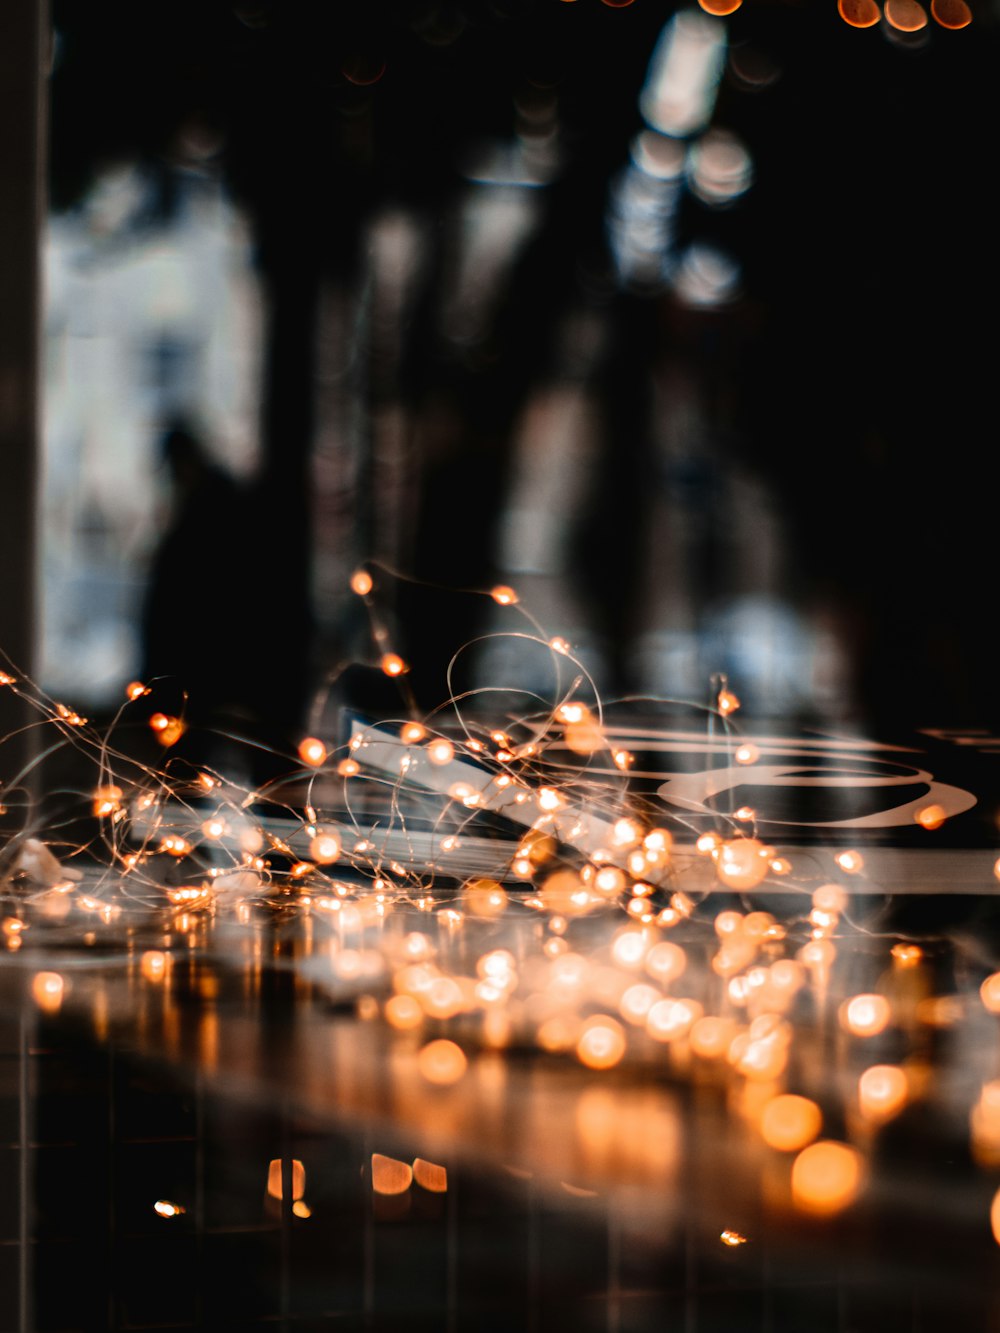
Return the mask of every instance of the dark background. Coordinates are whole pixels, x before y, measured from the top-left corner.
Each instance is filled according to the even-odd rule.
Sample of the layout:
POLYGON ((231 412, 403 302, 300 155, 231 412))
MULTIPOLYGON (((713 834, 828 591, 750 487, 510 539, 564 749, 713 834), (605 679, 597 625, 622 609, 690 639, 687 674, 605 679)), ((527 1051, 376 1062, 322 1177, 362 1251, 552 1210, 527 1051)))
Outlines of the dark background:
MULTIPOLYGON (((848 661, 840 712, 876 727, 984 720, 992 716, 992 638, 988 608, 996 479, 992 360, 997 258, 990 199, 997 31, 985 4, 964 31, 851 30, 829 4, 748 1, 728 21, 730 54, 713 121, 738 133, 754 158, 754 186, 732 206, 714 210, 685 195, 676 243, 702 238, 722 245, 742 266, 740 299, 715 310, 690 309, 670 290, 619 281, 607 252, 608 194, 642 125, 637 99, 657 36, 676 7, 666 3, 539 0, 299 3, 56 4, 50 135, 52 208, 73 209, 106 163, 138 157, 160 180, 159 207, 169 213, 177 175, 192 166, 220 173, 250 222, 266 305, 260 520, 255 529, 252 578, 258 607, 277 604, 265 699, 260 681, 247 686, 251 709, 292 733, 319 676, 365 639, 354 610, 327 616, 310 599, 310 565, 322 520, 311 497, 311 451, 324 424, 315 386, 324 369, 322 302, 330 297, 353 317, 350 347, 338 352, 363 418, 398 405, 407 428, 407 538, 395 546, 404 574, 450 587, 488 587, 498 577, 497 540, 517 418, 540 387, 578 376, 591 399, 600 446, 572 526, 564 576, 598 643, 602 683, 611 693, 633 687, 633 648, 646 587, 658 578, 657 492, 690 495, 702 529, 688 551, 688 589, 700 608, 726 597, 741 557, 727 541, 715 502, 733 468, 754 479, 780 522, 781 596, 795 613, 830 629, 848 661), (560 162, 541 194, 541 218, 474 339, 461 344, 441 332, 441 292, 469 155, 485 135, 508 141, 535 116, 556 129, 560 162), (391 357, 366 322, 362 271, 373 216, 392 205, 427 229, 430 257, 391 357), (651 441, 657 411, 649 386, 666 368, 701 399, 708 447, 690 477, 662 476, 651 441), (598 352, 567 371, 562 328, 589 317, 600 331, 598 352)), ((455 647, 483 626, 482 603, 401 588, 387 595, 418 699, 427 707, 442 698, 443 666, 455 647)), ((380 479, 362 459, 351 522, 359 561, 376 551, 380 479)))

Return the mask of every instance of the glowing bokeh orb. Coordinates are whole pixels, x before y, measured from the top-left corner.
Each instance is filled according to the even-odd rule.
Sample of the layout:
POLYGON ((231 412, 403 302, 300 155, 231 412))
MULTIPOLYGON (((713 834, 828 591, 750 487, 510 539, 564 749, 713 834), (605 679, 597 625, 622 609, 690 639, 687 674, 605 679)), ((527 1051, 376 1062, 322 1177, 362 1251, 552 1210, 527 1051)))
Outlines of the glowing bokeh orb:
POLYGON ((805 1097, 793 1094, 781 1094, 768 1101, 763 1110, 760 1121, 760 1131, 765 1143, 776 1150, 786 1152, 798 1152, 816 1139, 822 1128, 822 1115, 816 1103, 805 1097))
POLYGON ((793 1202, 803 1211, 822 1216, 829 1216, 841 1211, 855 1201, 860 1191, 863 1178, 862 1160, 859 1153, 848 1145, 835 1141, 826 1140, 806 1146, 793 1163, 791 1179, 793 1202))
POLYGON ((428 1082, 440 1086, 446 1086, 458 1082, 466 1072, 468 1061, 462 1049, 455 1043, 447 1039, 438 1039, 428 1043, 418 1052, 417 1061, 419 1072, 428 1082))
POLYGON ((373 585, 373 581, 371 576, 365 569, 359 569, 353 573, 350 579, 350 586, 352 591, 359 596, 366 596, 372 591, 373 585))
POLYGON ((769 872, 770 851, 756 838, 726 840, 718 850, 716 861, 716 871, 720 880, 731 888, 741 890, 752 889, 761 883, 769 872))
POLYGON ((323 764, 327 757, 327 750, 325 744, 319 739, 315 737, 306 737, 298 744, 298 754, 303 763, 312 767, 317 767, 323 764))

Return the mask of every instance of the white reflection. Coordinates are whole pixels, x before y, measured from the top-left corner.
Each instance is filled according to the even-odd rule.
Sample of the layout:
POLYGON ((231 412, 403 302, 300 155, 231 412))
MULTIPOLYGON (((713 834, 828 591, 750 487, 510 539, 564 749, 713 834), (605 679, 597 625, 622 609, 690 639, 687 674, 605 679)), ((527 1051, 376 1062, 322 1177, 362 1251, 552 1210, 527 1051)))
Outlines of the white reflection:
POLYGON ((698 11, 684 10, 675 15, 666 25, 652 56, 646 82, 640 98, 640 110, 649 125, 663 133, 678 136, 690 135, 704 128, 710 120, 726 55, 726 28, 724 24, 698 11))

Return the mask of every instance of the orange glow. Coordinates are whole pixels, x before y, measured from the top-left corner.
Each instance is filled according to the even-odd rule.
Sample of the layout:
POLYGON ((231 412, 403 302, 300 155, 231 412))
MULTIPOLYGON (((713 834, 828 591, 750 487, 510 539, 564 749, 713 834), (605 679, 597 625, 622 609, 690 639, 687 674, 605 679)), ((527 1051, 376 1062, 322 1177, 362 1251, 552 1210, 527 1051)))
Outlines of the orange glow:
POLYGON ((613 761, 616 767, 625 772, 634 762, 634 755, 629 751, 622 749, 612 749, 612 755, 613 761))
POLYGON ((851 26, 861 29, 873 26, 880 21, 881 15, 875 0, 838 0, 838 10, 842 18, 851 26))
POLYGON ((342 849, 340 840, 334 833, 322 830, 318 830, 316 834, 310 841, 309 850, 314 861, 321 865, 326 865, 334 862, 340 857, 342 849))
POLYGON ((14 686, 17 682, 16 678, 5 672, 0 671, 0 686, 14 686))
POLYGON ((546 910, 566 917, 579 915, 587 911, 590 905, 590 893, 575 873, 569 870, 560 870, 548 876, 541 887, 541 898, 546 910))
POLYGON ((414 744, 424 740, 427 734, 426 728, 421 724, 413 721, 405 723, 401 729, 400 736, 404 743, 409 744, 414 744))
POLYGON ((900 967, 914 967, 923 959, 923 951, 919 946, 897 943, 890 951, 894 962, 900 967))
POLYGON ((180 858, 186 856, 191 850, 189 842, 179 835, 169 834, 160 839, 159 851, 180 858))
POLYGON ((447 1193, 447 1171, 445 1167, 418 1157, 413 1162, 413 1177, 419 1186, 432 1193, 447 1193))
POLYGON ((821 911, 831 913, 841 913, 847 905, 847 894, 840 884, 830 883, 821 886, 815 890, 812 896, 812 903, 815 908, 821 911))
POLYGON ((691 1048, 695 1054, 704 1059, 720 1059, 725 1056, 733 1039, 734 1025, 729 1019, 713 1016, 706 1016, 697 1020, 691 1028, 690 1037, 691 1048))
POLYGON ((462 1078, 466 1071, 468 1062, 464 1053, 456 1043, 446 1039, 440 1039, 427 1043, 420 1051, 417 1058, 418 1068, 422 1076, 430 1083, 441 1086, 453 1084, 462 1078))
POLYGON ((642 929, 630 929, 619 932, 612 945, 612 957, 619 966, 629 969, 634 969, 641 966, 648 948, 648 941, 642 929))
POLYGON ((985 979, 980 988, 980 996, 985 1007, 990 1013, 1000 1014, 1000 973, 994 973, 985 979))
POLYGON ((760 752, 757 746, 751 743, 743 743, 736 750, 734 754, 735 761, 739 764, 744 765, 749 765, 754 763, 760 758, 760 752))
POLYGON ((134 701, 149 693, 148 689, 142 682, 136 681, 132 681, 126 687, 125 692, 127 697, 130 701, 134 701))
POLYGON ((184 1214, 186 1210, 182 1205, 166 1200, 157 1200, 153 1205, 154 1210, 162 1217, 167 1218, 171 1218, 184 1214))
POLYGON ((46 1013, 54 1014, 60 1009, 65 990, 64 978, 56 972, 48 971, 41 971, 34 976, 31 989, 33 998, 38 1006, 46 1013))
POLYGON ((375 1152, 371 1158, 371 1175, 373 1192, 386 1196, 401 1195, 410 1188, 414 1174, 410 1164, 375 1152))
POLYGON ((338 774, 344 777, 349 777, 356 776, 360 771, 360 766, 358 762, 352 758, 345 758, 338 763, 337 770, 338 774))
POLYGON ((454 748, 451 742, 444 738, 436 738, 425 747, 429 761, 436 766, 443 766, 451 762, 454 757, 454 748))
POLYGON ((743 915, 736 911, 728 910, 717 914, 714 923, 714 928, 717 935, 721 938, 730 937, 742 933, 744 922, 743 915))
POLYGON ((540 809, 549 814, 562 808, 565 804, 565 799, 555 788, 543 787, 538 790, 536 798, 540 809))
POLYGON ((115 785, 105 785, 97 787, 93 794, 92 810, 96 817, 106 817, 114 815, 122 808, 121 803, 123 793, 121 788, 115 785))
POLYGON ((754 888, 768 875, 770 851, 755 838, 726 840, 721 846, 716 862, 716 869, 719 879, 731 888, 742 890, 754 888))
POLYGON ((586 1067, 597 1070, 610 1068, 619 1063, 625 1053, 626 1045, 625 1033, 620 1024, 612 1018, 601 1015, 588 1020, 578 1041, 576 1049, 578 1058, 586 1067))
POLYGON ((504 606, 517 604, 519 600, 518 596, 514 589, 506 585, 497 585, 491 591, 491 596, 496 603, 504 606))
POLYGON ((604 866, 593 876, 593 888, 606 897, 615 897, 626 888, 626 876, 619 868, 612 866, 604 866))
POLYGON ((931 0, 931 14, 939 25, 947 29, 957 30, 968 26, 972 20, 971 10, 964 0, 931 0))
MULTIPOLYGON (((267 1194, 271 1197, 279 1200, 283 1197, 282 1182, 282 1159, 274 1159, 269 1162, 267 1185, 267 1194)), ((302 1198, 304 1194, 306 1175, 303 1163, 297 1159, 293 1159, 291 1164, 292 1172, 292 1196, 293 1200, 302 1198)))
POLYGON ((646 1026, 649 1036, 658 1041, 671 1042, 684 1037, 690 1030, 692 1026, 702 1015, 702 1007, 697 1001, 686 999, 675 1000, 665 999, 652 1006, 647 1016, 646 1026))
POLYGON ((383 673, 390 677, 397 677, 407 672, 409 668, 405 661, 397 654, 393 653, 385 653, 380 660, 380 666, 383 673))
POLYGON ((884 10, 885 18, 890 25, 900 31, 907 32, 913 32, 921 30, 928 23, 926 12, 917 0, 885 0, 884 10))
POLYGON ((467 910, 474 916, 485 918, 494 918, 503 914, 507 905, 507 893, 496 880, 484 878, 470 881, 465 887, 464 899, 467 910))
MULTIPOLYGON (((729 1248, 737 1247, 747 1243, 747 1238, 737 1231, 730 1229, 725 1229, 720 1234, 720 1241, 729 1248)), ((699 0, 706 9, 707 7, 703 0, 699 0)))
POLYGON ((721 839, 715 833, 704 833, 696 840, 695 847, 698 853, 705 855, 709 855, 715 853, 721 845, 721 839))
POLYGON ((717 17, 726 17, 735 12, 742 5, 742 0, 698 0, 701 7, 705 12, 717 17))
POLYGON ((947 813, 941 805, 933 804, 922 808, 915 814, 915 821, 924 828, 930 831, 940 828, 947 818, 947 813))
POLYGON ((909 1095, 909 1087, 907 1077, 903 1069, 892 1065, 876 1065, 865 1070, 859 1078, 858 1089, 859 1106, 862 1114, 869 1121, 880 1123, 892 1118, 905 1106, 909 1095))
POLYGON ((165 974, 167 966, 167 955, 159 951, 153 950, 144 951, 141 959, 140 968, 142 975, 149 981, 158 982, 162 980, 165 974))
POLYGON ((760 1122, 760 1131, 765 1143, 776 1150, 786 1152, 797 1152, 815 1140, 822 1128, 822 1117, 819 1107, 810 1099, 794 1094, 782 1094, 771 1099, 764 1108, 760 1122))
POLYGON ((311 1217, 312 1213, 311 1209, 307 1203, 303 1200, 299 1199, 294 1201, 292 1205, 292 1212, 296 1217, 304 1219, 311 1217))
POLYGON ((181 737, 186 729, 184 724, 180 719, 157 712, 153 714, 149 720, 149 726, 154 732, 158 741, 164 748, 168 748, 176 743, 181 737))
POLYGON ((303 763, 309 766, 318 767, 324 763, 328 754, 325 744, 316 737, 306 737, 298 744, 298 754, 303 763))
POLYGON ((991 1206, 990 1215, 991 1228, 994 1239, 999 1246, 1000 1244, 1000 1190, 994 1195, 991 1206))
POLYGON ((352 574, 350 580, 350 586, 352 591, 357 595, 362 597, 366 596, 372 591, 373 585, 373 581, 371 576, 365 569, 359 569, 352 574))
POLYGON ((887 1027, 891 1017, 891 1009, 888 1001, 883 996, 876 994, 860 994, 847 1001, 841 1006, 839 1014, 841 1026, 855 1036, 866 1037, 877 1035, 887 1027))
POLYGON ((793 1199, 798 1207, 804 1211, 823 1216, 835 1214, 852 1203, 856 1199, 862 1184, 862 1160, 857 1151, 846 1144, 827 1140, 813 1144, 802 1151, 793 1163, 791 1180, 793 1199))
POLYGON ((854 850, 847 850, 838 854, 835 858, 836 863, 845 873, 852 874, 860 873, 864 867, 864 861, 860 853, 854 850))
POLYGON ((719 712, 726 716, 737 710, 740 706, 740 700, 734 693, 727 689, 723 689, 719 694, 717 700, 719 712))
POLYGON ((386 1003, 384 1012, 386 1020, 390 1025, 398 1030, 407 1030, 419 1027, 423 1020, 423 1011, 419 1003, 411 995, 402 994, 391 997, 386 1003))

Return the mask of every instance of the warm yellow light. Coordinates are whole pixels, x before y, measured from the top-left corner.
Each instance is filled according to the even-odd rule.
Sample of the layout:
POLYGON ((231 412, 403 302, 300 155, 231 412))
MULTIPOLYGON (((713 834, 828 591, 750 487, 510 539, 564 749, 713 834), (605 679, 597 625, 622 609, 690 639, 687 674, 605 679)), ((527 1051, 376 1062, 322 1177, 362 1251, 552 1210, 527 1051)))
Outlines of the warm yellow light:
POLYGON ((624 872, 617 867, 611 866, 602 866, 593 877, 593 888, 606 897, 615 897, 625 889, 627 880, 624 872))
POLYGON ((939 25, 947 29, 957 30, 968 26, 972 20, 972 12, 964 0, 931 0, 931 14, 939 25))
POLYGON ((686 999, 664 999, 651 1007, 647 1016, 646 1029, 650 1037, 657 1041, 672 1042, 685 1036, 690 1030, 692 1026, 702 1015, 702 1007, 697 1001, 686 999))
POLYGON ((695 845, 696 851, 702 855, 710 855, 716 852, 721 846, 721 839, 715 833, 704 833, 697 838, 695 845))
POLYGON ((634 755, 630 752, 624 749, 612 749, 612 755, 613 761, 616 767, 620 770, 625 771, 634 764, 634 755))
POLYGON ((932 804, 920 809, 915 816, 915 821, 924 828, 930 831, 940 828, 947 819, 947 813, 941 805, 932 804))
POLYGON ((425 748, 429 761, 436 766, 443 766, 451 762, 454 757, 454 748, 451 742, 444 738, 437 738, 429 743, 425 748))
POLYGON ((692 1026, 689 1039, 692 1051, 702 1059, 721 1059, 727 1052, 733 1038, 734 1026, 731 1020, 716 1016, 707 1016, 699 1019, 692 1026))
POLYGON ((463 895, 466 908, 472 915, 483 918, 493 918, 501 916, 506 909, 508 899, 505 891, 497 881, 485 877, 467 882, 463 895))
POLYGON ((740 700, 733 692, 727 689, 724 689, 719 693, 717 701, 719 711, 724 715, 728 715, 737 710, 740 706, 740 700))
POLYGON ((407 744, 415 744, 424 740, 427 734, 426 728, 418 722, 411 721, 404 724, 400 732, 400 736, 402 741, 407 744))
POLYGON ((858 1089, 859 1106, 863 1116, 870 1121, 880 1123, 891 1118, 905 1107, 909 1094, 908 1079, 903 1069, 892 1065, 876 1065, 865 1070, 859 1078, 858 1089))
POLYGON ((864 868, 864 860, 860 853, 855 850, 845 850, 835 857, 836 864, 847 874, 859 874, 864 868))
POLYGON ((918 945, 897 943, 890 951, 892 957, 897 966, 905 968, 916 966, 923 959, 923 951, 918 945))
POLYGON ((980 986, 980 996, 985 1007, 990 1013, 1000 1014, 1000 973, 994 973, 987 977, 980 986))
POLYGON ((350 586, 352 591, 357 595, 362 597, 366 596, 372 591, 373 585, 373 581, 371 575, 365 569, 359 569, 352 574, 350 580, 350 586))
POLYGON ((398 654, 392 653, 385 653, 380 660, 380 666, 383 673, 390 677, 397 677, 406 673, 409 669, 407 664, 398 654))
POLYGON ((63 978, 59 973, 51 971, 40 971, 34 977, 32 983, 32 995, 35 1002, 43 1011, 52 1014, 57 1012, 61 1006, 65 990, 65 983, 63 978))
POLYGON ((791 1180, 793 1200, 801 1210, 824 1216, 839 1212, 855 1200, 862 1185, 862 1160, 857 1151, 846 1144, 828 1140, 812 1144, 800 1153, 793 1164, 791 1180))
POLYGON ((337 767, 337 771, 340 776, 347 777, 356 776, 360 771, 360 765, 355 759, 348 757, 340 761, 337 767))
POLYGON ((885 0, 884 13, 887 22, 893 27, 902 32, 913 32, 918 31, 925 27, 928 21, 926 12, 917 0, 885 0))
POLYGON ((450 1085, 460 1080, 466 1071, 468 1062, 464 1053, 456 1043, 446 1039, 439 1039, 428 1043, 419 1051, 417 1059, 419 1072, 430 1083, 441 1086, 450 1085))
POLYGON ((822 1117, 819 1107, 810 1099, 794 1094, 781 1094, 771 1099, 764 1108, 760 1120, 760 1132, 766 1144, 777 1150, 785 1152, 799 1151, 815 1140, 822 1128, 822 1117))
POLYGON ((113 816, 122 809, 121 803, 123 795, 122 789, 116 785, 110 784, 97 787, 93 794, 92 811, 97 818, 113 816))
POLYGON ((421 1188, 433 1193, 445 1193, 447 1189, 447 1171, 445 1167, 418 1157, 414 1160, 412 1169, 413 1177, 421 1188))
POLYGON ((182 720, 159 712, 153 714, 149 720, 149 726, 153 730, 157 740, 164 748, 168 748, 175 744, 182 736, 186 728, 182 720))
POLYGON ((506 585, 497 585, 491 591, 491 596, 496 603, 503 606, 517 604, 519 600, 518 596, 514 589, 506 585))
POLYGON ((371 1176, 373 1192, 386 1196, 402 1195, 409 1189, 413 1179, 413 1170, 409 1164, 382 1154, 374 1153, 371 1158, 371 1176))
POLYGON ((538 790, 536 797, 539 808, 547 813, 555 812, 564 806, 565 800, 561 794, 555 788, 543 787, 538 790))
MULTIPOLYGON (((283 1198, 282 1165, 282 1159, 272 1159, 269 1164, 267 1182, 267 1194, 271 1197, 279 1200, 283 1198)), ((304 1166, 301 1160, 293 1159, 291 1163, 291 1191, 293 1200, 301 1199, 305 1193, 306 1174, 304 1166)))
POLYGON ((309 766, 317 767, 323 764, 327 757, 327 748, 321 740, 315 737, 306 737, 298 744, 298 754, 303 763, 309 766))
POLYGON ((741 890, 753 889, 768 875, 770 851, 754 837, 728 840, 720 846, 716 860, 716 871, 720 880, 731 888, 741 890))
POLYGON ((292 1207, 292 1213, 297 1217, 303 1219, 307 1219, 312 1216, 312 1211, 308 1204, 302 1199, 298 1199, 293 1202, 292 1207))
POLYGON ((821 911, 831 913, 842 913, 847 905, 847 895, 843 887, 835 883, 829 883, 821 886, 815 890, 812 896, 813 907, 821 911))
POLYGON ((870 27, 880 22, 881 14, 875 0, 838 0, 838 11, 843 19, 851 26, 861 29, 870 27))
POLYGON ((757 746, 748 742, 738 746, 734 753, 734 758, 737 763, 743 765, 750 765, 756 762, 760 756, 760 752, 757 746))
POLYGON ((855 1036, 868 1037, 881 1033, 887 1026, 891 1017, 891 1010, 888 1000, 883 996, 876 994, 860 994, 844 1002, 840 1009, 839 1016, 842 1027, 855 1036))
POLYGON ((162 1217, 166 1218, 170 1218, 182 1215, 187 1211, 182 1205, 166 1200, 157 1200, 153 1205, 154 1210, 162 1217))
POLYGON ((317 864, 324 865, 331 864, 340 857, 342 849, 339 837, 334 833, 319 829, 316 834, 311 840, 309 846, 310 855, 317 864))
MULTIPOLYGON (((747 1243, 747 1238, 737 1231, 730 1229, 725 1229, 720 1234, 720 1241, 726 1246, 731 1248, 740 1246, 747 1243)), ((704 0, 699 0, 704 8, 708 8, 704 0)), ((715 12, 711 10, 707 12, 715 12)))
POLYGON ((625 1053, 626 1039, 624 1030, 617 1021, 607 1016, 599 1015, 587 1020, 577 1043, 577 1057, 586 1067, 597 1070, 608 1069, 619 1063, 625 1053))
POLYGON ((167 968, 167 955, 157 950, 149 950, 144 952, 141 959, 140 968, 143 976, 149 981, 158 982, 162 980, 167 968))

